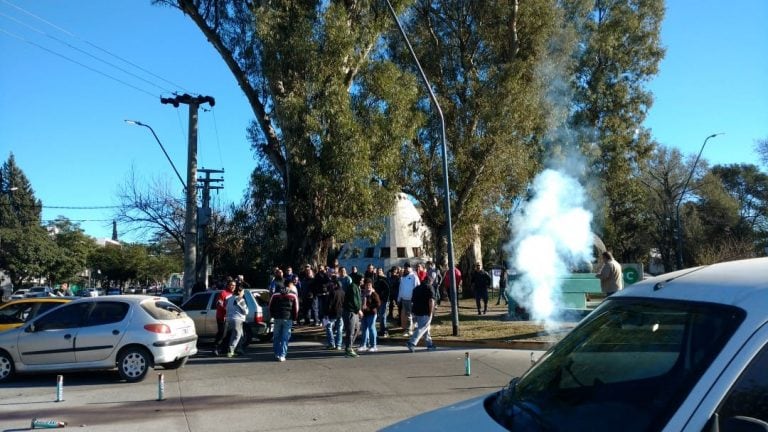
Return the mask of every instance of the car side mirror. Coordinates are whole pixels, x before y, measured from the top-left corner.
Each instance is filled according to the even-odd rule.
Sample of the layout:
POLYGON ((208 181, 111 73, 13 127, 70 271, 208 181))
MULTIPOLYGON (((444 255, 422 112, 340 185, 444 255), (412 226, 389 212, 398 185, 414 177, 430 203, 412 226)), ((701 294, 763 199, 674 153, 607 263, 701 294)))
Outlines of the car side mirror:
POLYGON ((31 333, 35 332, 35 328, 34 323, 30 323, 25 329, 26 334, 27 333, 31 333))

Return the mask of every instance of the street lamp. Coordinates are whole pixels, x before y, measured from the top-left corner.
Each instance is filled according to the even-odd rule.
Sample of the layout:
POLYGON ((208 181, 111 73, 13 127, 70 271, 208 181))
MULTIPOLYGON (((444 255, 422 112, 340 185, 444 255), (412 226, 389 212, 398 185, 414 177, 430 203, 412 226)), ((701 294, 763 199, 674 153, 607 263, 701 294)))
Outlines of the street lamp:
POLYGON ((127 120, 126 118, 125 122, 132 125, 142 126, 148 128, 151 132, 159 145, 180 181, 184 189, 186 190, 186 186, 182 178, 174 164, 165 149, 152 127, 139 121, 133 120, 127 120))
POLYGON ((676 215, 677 247, 677 270, 682 269, 683 265, 683 258, 682 251, 683 243, 681 227, 680 210, 680 206, 688 185, 691 179, 701 155, 708 140, 717 136, 725 134, 723 133, 716 133, 707 137, 704 141, 687 178, 676 205, 676 215))
POLYGON ((445 123, 444 115, 434 93, 431 85, 425 74, 405 32, 393 7, 389 0, 385 0, 391 13, 419 71, 422 79, 429 93, 429 96, 437 111, 441 122, 441 138, 442 142, 441 146, 443 163, 444 211, 446 216, 447 236, 448 269, 450 276, 450 296, 452 297, 451 306, 452 324, 453 336, 458 336, 458 300, 456 283, 452 232, 451 209, 450 209, 448 168, 445 123))

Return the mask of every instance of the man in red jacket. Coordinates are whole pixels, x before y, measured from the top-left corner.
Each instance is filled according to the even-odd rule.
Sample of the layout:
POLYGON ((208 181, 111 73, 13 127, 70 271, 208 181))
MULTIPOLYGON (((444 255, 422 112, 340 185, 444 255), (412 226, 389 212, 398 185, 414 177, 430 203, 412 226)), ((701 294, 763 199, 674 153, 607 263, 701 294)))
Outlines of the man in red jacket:
POLYGON ((219 356, 220 349, 227 344, 224 343, 229 339, 224 337, 226 332, 226 306, 228 298, 231 296, 236 286, 236 282, 230 279, 227 284, 226 288, 217 295, 215 306, 216 306, 216 313, 217 331, 214 343, 214 355, 219 356))

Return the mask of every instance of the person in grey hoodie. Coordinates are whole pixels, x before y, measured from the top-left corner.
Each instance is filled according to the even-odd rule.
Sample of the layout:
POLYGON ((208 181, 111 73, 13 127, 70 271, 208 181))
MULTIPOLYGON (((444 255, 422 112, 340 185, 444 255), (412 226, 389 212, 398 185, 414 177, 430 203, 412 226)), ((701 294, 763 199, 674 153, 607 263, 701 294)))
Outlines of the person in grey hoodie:
POLYGON ((235 356, 236 352, 242 352, 238 349, 243 335, 243 325, 249 311, 243 295, 244 290, 240 287, 236 287, 231 295, 227 300, 226 310, 227 324, 232 331, 229 343, 229 348, 227 357, 231 357, 235 356))

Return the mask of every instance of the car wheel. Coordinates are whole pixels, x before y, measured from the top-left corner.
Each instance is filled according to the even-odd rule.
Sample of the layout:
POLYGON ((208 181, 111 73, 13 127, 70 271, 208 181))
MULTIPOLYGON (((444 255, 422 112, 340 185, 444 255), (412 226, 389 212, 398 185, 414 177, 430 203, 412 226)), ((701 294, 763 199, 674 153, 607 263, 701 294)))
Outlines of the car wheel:
POLYGON ((183 357, 172 362, 168 363, 161 364, 162 367, 167 370, 173 370, 178 369, 182 367, 187 363, 188 357, 183 357))
POLYGON ((272 340, 273 334, 272 332, 268 333, 258 334, 257 339, 261 342, 268 342, 272 340))
POLYGON ((15 369, 13 360, 9 354, 4 351, 0 351, 0 382, 8 380, 13 374, 15 369))
POLYGON ((118 370, 121 378, 129 382, 137 382, 143 380, 146 376, 151 363, 149 354, 144 348, 138 347, 130 347, 123 350, 118 357, 118 370))

